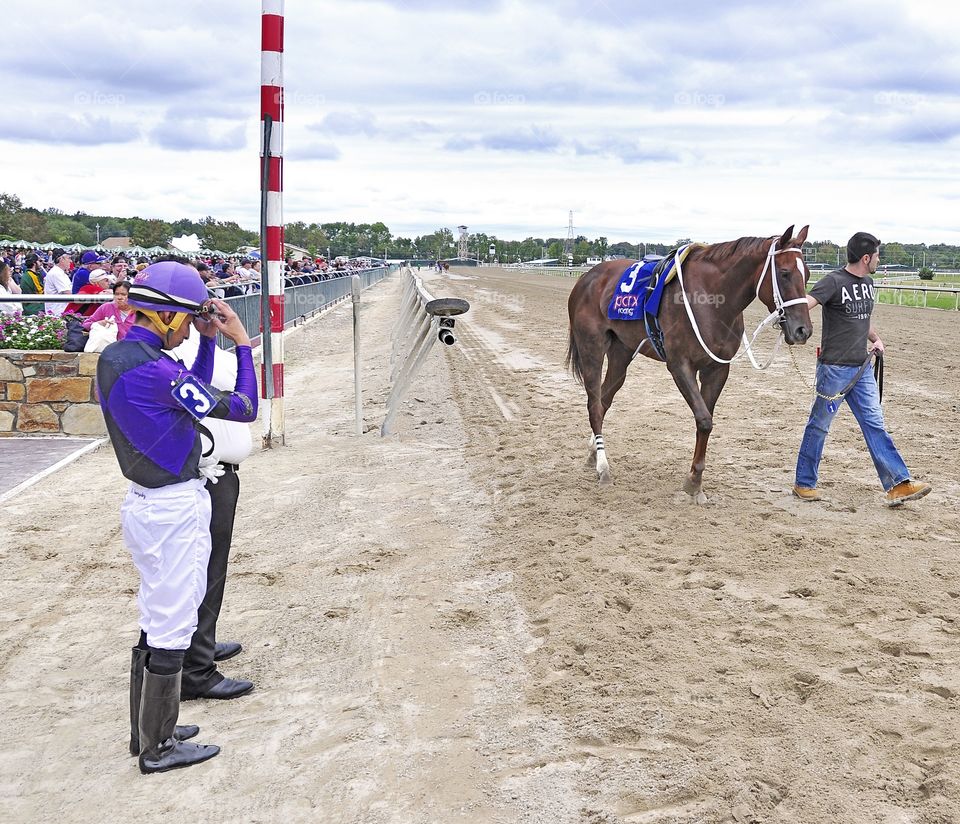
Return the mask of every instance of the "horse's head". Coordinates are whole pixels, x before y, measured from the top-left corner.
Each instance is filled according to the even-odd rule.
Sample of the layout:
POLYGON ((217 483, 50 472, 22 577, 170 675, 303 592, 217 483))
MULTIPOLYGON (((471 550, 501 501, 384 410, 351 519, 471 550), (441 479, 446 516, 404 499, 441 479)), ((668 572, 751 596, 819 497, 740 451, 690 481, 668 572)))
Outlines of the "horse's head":
POLYGON ((798 235, 793 236, 794 226, 790 226, 776 242, 771 249, 758 283, 758 296, 771 312, 779 311, 782 317, 778 322, 789 345, 804 344, 812 333, 812 324, 806 299, 806 285, 810 272, 803 259, 802 246, 807 237, 809 226, 804 226, 798 235))

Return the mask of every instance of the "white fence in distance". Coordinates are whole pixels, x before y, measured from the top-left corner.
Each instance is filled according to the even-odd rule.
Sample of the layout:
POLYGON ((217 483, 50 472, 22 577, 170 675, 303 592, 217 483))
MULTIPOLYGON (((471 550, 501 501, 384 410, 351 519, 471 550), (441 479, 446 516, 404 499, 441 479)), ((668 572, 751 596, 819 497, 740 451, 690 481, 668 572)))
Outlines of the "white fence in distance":
POLYGON ((876 291, 886 290, 896 294, 896 301, 891 305, 903 305, 903 293, 914 293, 914 300, 912 306, 921 308, 918 295, 922 293, 922 308, 929 308, 928 303, 928 295, 953 295, 954 301, 954 310, 960 310, 960 288, 956 287, 928 286, 881 283, 874 283, 876 291))

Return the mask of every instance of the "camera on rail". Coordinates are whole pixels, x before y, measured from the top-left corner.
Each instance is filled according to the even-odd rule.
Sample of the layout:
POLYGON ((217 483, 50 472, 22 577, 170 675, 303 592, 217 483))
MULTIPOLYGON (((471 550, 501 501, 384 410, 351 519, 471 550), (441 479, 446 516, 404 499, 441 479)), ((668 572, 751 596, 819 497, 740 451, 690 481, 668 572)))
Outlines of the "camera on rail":
POLYGON ((463 314, 469 310, 469 302, 458 298, 442 298, 429 301, 424 308, 427 313, 439 319, 438 340, 448 346, 452 345, 457 341, 454 334, 455 316, 463 314))
POLYGON ((454 344, 456 339, 454 333, 455 319, 452 317, 441 317, 439 323, 438 339, 444 344, 449 346, 454 344))

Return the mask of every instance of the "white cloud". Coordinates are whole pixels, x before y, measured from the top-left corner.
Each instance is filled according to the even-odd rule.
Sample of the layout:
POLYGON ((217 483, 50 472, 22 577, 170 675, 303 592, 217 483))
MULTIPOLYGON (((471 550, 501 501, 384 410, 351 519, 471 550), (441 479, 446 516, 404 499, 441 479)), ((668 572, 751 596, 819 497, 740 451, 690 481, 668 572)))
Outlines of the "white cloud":
MULTIPOLYGON (((842 238, 867 225, 890 240, 960 241, 951 217, 958 177, 960 58, 953 39, 960 12, 935 0, 854 0, 844 4, 815 0, 798 7, 743 0, 722 4, 704 0, 651 4, 631 0, 459 2, 452 0, 359 1, 348 3, 287 4, 285 66, 286 215, 289 220, 384 220, 395 232, 417 233, 460 222, 503 236, 562 235, 571 207, 581 232, 617 239, 671 240, 687 235, 709 240, 774 233, 790 223, 811 223, 812 238, 842 238)), ((24 114, 0 124, 0 141, 19 158, 5 173, 4 187, 33 205, 121 213, 125 210, 170 218, 212 214, 256 228, 259 83, 259 6, 216 0, 203 4, 171 0, 160 17, 151 5, 7 0, 4 19, 7 42, 35 45, 28 61, 19 48, 0 53, 8 111, 24 114), (99 181, 93 194, 79 169, 99 181)))

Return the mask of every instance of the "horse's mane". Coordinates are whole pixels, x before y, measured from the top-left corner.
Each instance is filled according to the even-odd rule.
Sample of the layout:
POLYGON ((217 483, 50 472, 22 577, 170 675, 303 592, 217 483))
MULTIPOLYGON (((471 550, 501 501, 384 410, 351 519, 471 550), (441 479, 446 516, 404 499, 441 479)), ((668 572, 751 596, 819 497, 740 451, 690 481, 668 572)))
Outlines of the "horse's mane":
POLYGON ((768 249, 772 238, 748 237, 750 236, 731 241, 708 245, 700 248, 692 253, 697 259, 720 266, 734 259, 760 251, 768 249))

